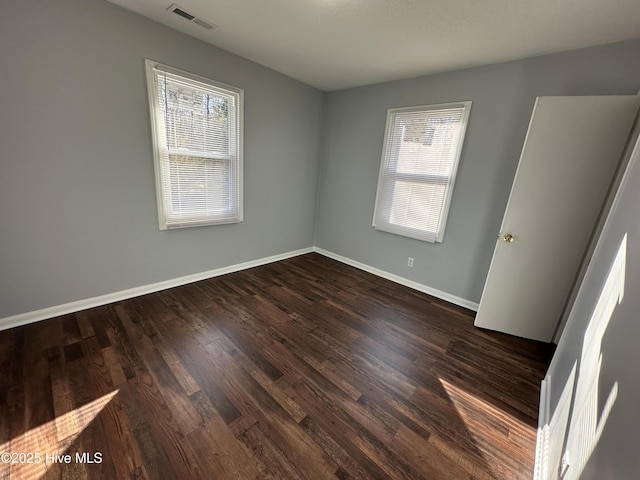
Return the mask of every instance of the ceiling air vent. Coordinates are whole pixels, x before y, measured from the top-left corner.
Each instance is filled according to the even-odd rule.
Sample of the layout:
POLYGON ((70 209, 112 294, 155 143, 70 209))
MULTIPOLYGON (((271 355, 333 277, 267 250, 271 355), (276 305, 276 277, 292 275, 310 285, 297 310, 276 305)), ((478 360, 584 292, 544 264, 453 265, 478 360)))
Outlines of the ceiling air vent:
POLYGON ((189 12, 185 9, 176 4, 172 4, 167 10, 180 16, 187 20, 200 26, 208 30, 214 30, 218 26, 214 24, 197 17, 189 12))

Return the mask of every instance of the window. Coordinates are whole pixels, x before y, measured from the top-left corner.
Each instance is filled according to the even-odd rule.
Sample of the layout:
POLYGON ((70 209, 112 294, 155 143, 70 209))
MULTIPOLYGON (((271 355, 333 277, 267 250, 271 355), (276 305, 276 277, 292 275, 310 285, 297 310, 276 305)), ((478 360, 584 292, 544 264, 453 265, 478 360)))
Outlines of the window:
POLYGON ((163 229, 241 222, 243 217, 242 200, 242 136, 243 90, 225 85, 147 60, 146 65, 154 149, 154 159, 159 220, 159 229, 163 229))
POLYGON ((429 242, 442 242, 445 224, 471 103, 470 101, 450 104, 388 109, 387 120, 373 221, 373 227, 380 230, 429 242))

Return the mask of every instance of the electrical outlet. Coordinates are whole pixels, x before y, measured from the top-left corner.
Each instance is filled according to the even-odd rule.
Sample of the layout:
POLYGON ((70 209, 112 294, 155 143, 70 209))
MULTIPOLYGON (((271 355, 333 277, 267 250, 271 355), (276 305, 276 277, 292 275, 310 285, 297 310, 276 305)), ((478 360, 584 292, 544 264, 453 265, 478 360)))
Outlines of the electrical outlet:
POLYGON ((408 267, 413 267, 414 262, 414 258, 412 257, 408 257, 407 264, 408 267))

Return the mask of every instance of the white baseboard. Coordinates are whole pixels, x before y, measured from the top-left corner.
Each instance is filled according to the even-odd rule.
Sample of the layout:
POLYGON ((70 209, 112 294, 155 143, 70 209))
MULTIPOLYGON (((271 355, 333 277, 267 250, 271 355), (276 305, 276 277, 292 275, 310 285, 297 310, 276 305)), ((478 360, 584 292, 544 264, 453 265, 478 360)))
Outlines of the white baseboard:
POLYGON ((478 310, 478 304, 419 283, 356 261, 351 259, 317 247, 306 248, 220 268, 120 291, 24 313, 0 319, 0 331, 19 326, 99 306, 179 286, 198 281, 267 264, 312 252, 316 252, 322 255, 397 283, 474 311, 478 310))
POLYGON ((313 251, 338 261, 373 274, 432 296, 446 301, 453 304, 469 309, 477 312, 479 304, 471 301, 436 289, 428 286, 405 278, 379 269, 362 263, 318 247, 314 247, 313 251))
POLYGON ((308 253, 314 251, 313 246, 302 249, 288 252, 242 263, 189 275, 155 283, 72 302, 20 314, 0 319, 0 330, 3 330, 91 308, 179 286, 198 281, 263 265, 308 253))

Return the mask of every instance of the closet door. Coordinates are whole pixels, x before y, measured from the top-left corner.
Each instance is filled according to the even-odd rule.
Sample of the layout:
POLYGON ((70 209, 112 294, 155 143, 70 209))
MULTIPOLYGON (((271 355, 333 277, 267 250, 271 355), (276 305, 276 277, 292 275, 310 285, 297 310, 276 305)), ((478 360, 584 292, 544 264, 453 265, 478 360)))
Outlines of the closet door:
POLYGON ((475 326, 547 342, 551 341, 619 162, 640 104, 639 96, 594 96, 590 97, 539 97, 536 102, 496 246, 475 322, 475 326))

